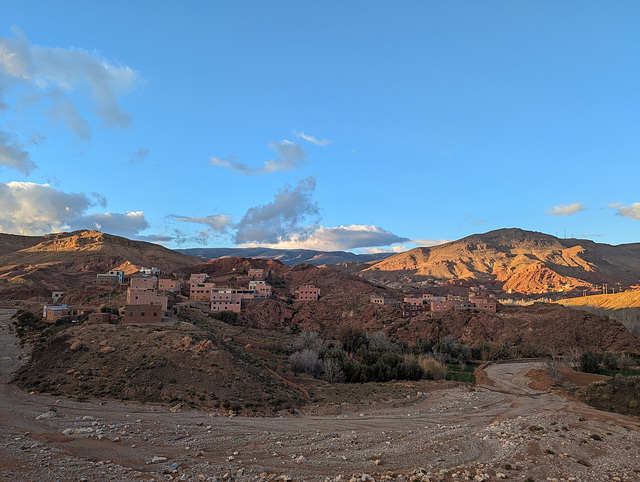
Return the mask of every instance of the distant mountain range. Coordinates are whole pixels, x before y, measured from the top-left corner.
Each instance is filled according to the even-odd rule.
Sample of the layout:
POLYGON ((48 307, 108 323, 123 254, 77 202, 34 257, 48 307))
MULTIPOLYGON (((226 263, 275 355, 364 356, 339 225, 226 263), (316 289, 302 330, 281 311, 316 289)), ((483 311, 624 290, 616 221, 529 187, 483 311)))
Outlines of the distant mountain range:
POLYGON ((307 263, 316 266, 358 262, 367 262, 380 260, 391 256, 391 253, 368 254, 357 254, 341 251, 321 251, 301 249, 276 249, 260 247, 253 247, 251 248, 202 248, 176 249, 177 252, 188 255, 201 257, 207 259, 216 259, 226 257, 238 257, 258 259, 273 259, 278 260, 284 264, 290 266, 294 266, 303 263, 307 263))
POLYGON ((608 283, 609 291, 640 284, 640 242, 615 246, 580 239, 560 239, 550 235, 518 229, 502 229, 482 234, 477 234, 449 243, 429 248, 416 248, 403 253, 359 255, 340 251, 326 252, 310 250, 279 250, 264 248, 193 248, 174 251, 158 245, 93 231, 81 231, 35 236, 0 234, 0 297, 22 294, 40 295, 54 290, 80 286, 100 273, 113 269, 135 272, 142 266, 157 267, 166 272, 187 272, 211 259, 237 258, 272 259, 290 266, 303 264, 326 265, 370 279, 384 279, 388 287, 396 281, 436 279, 443 280, 465 280, 471 284, 483 284, 490 289, 522 294, 579 293, 583 290, 593 293, 595 287, 608 283))
POLYGON ((640 276, 640 243, 626 244, 614 246, 581 239, 560 239, 553 236, 514 228, 497 230, 482 234, 471 235, 460 240, 429 248, 417 248, 391 256, 378 262, 351 266, 346 269, 353 273, 357 272, 371 278, 383 276, 389 278, 408 275, 417 280, 429 278, 465 280, 486 285, 509 292, 530 294, 569 291, 583 289, 589 290, 596 285, 608 284, 610 289, 618 286, 627 287, 639 284, 640 276))

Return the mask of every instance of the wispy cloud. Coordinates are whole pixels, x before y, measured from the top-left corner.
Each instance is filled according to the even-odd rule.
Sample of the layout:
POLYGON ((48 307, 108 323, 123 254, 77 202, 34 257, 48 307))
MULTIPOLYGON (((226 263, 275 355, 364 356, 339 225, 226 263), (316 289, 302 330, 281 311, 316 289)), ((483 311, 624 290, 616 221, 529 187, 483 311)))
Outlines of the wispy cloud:
POLYGON ((274 150, 277 154, 276 158, 264 162, 263 166, 255 168, 249 167, 246 163, 242 162, 235 156, 229 156, 222 159, 214 157, 210 158, 209 164, 228 168, 237 173, 247 176, 259 175, 271 173, 278 171, 287 171, 299 167, 304 164, 307 156, 305 152, 299 144, 284 139, 282 142, 272 141, 269 144, 270 149, 274 150))
POLYGON ((471 214, 467 213, 463 216, 463 221, 472 223, 478 225, 484 224, 485 220, 484 219, 480 219, 474 218, 471 214))
MULTIPOLYGON (((127 127, 130 120, 129 114, 120 108, 117 101, 118 94, 135 87, 139 81, 139 75, 129 67, 114 65, 97 53, 76 49, 55 48, 33 45, 22 31, 13 27, 14 38, 0 37, 0 110, 7 112, 18 112, 20 106, 27 104, 41 109, 42 113, 54 122, 67 126, 76 137, 86 141, 92 136, 92 129, 88 121, 83 117, 76 101, 78 96, 89 96, 93 110, 105 127, 127 127)), ((0 140, 0 164, 7 166, 27 174, 36 167, 25 148, 25 142, 8 140, 5 132, 0 140)))
POLYGON ((621 207, 622 205, 623 207, 623 203, 619 202, 615 202, 607 205, 604 209, 616 209, 621 207))
POLYGON ((147 149, 141 147, 137 151, 129 153, 127 163, 131 165, 140 163, 145 162, 143 161, 149 157, 150 151, 147 149))
POLYGON ((327 139, 318 140, 316 137, 309 135, 305 134, 304 131, 300 131, 294 130, 293 133, 296 136, 314 144, 320 146, 325 146, 331 144, 331 141, 327 139))
POLYGON ((591 234, 581 233, 577 235, 580 238, 585 238, 587 239, 592 238, 603 237, 606 235, 604 234, 591 234))
POLYGON ((586 210, 586 206, 583 202, 579 202, 568 205, 558 205, 552 208, 547 210, 547 214, 554 216, 567 216, 576 214, 582 211, 586 210))
POLYGON ((66 193, 49 185, 15 181, 7 183, 0 183, 0 204, 3 208, 0 214, 0 232, 28 235, 37 235, 68 230, 87 229, 95 229, 114 234, 135 235, 149 226, 142 211, 135 211, 124 213, 108 213, 88 212, 89 208, 102 202, 99 196, 82 193, 66 193))
POLYGON ((200 224, 208 226, 213 232, 220 234, 226 233, 228 229, 233 223, 232 217, 223 215, 215 214, 204 217, 191 217, 175 215, 170 215, 169 217, 181 222, 200 224))
POLYGON ((629 218, 635 220, 640 220, 640 202, 638 203, 634 203, 629 206, 621 206, 616 213, 616 215, 629 218))
POLYGON ((453 240, 441 239, 440 240, 434 239, 412 239, 408 242, 419 247, 430 247, 448 243, 452 241, 453 240))
POLYGON ((26 146, 11 138, 10 134, 0 131, 0 165, 8 167, 29 175, 31 171, 37 167, 35 163, 31 159, 29 152, 25 150, 26 146))

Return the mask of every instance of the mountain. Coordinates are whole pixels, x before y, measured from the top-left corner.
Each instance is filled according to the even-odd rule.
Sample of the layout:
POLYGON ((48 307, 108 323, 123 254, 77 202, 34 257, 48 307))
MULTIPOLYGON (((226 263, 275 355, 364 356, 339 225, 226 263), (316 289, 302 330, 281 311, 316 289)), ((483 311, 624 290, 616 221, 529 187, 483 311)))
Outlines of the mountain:
POLYGON ((168 272, 181 270, 186 267, 201 263, 201 259, 178 253, 155 244, 137 241, 96 231, 83 230, 66 233, 58 233, 35 237, 0 234, 0 292, 3 296, 31 294, 29 295, 50 294, 50 290, 64 290, 81 285, 94 278, 97 273, 103 273, 113 269, 122 269, 129 272, 136 271, 142 266, 149 267, 156 266, 168 272))
POLYGON ((637 283, 640 278, 640 243, 615 246, 579 239, 560 239, 553 236, 514 228, 498 230, 466 237, 460 240, 429 248, 416 248, 363 267, 362 274, 367 277, 376 277, 384 273, 386 278, 395 275, 408 275, 417 280, 431 278, 448 280, 457 279, 490 286, 495 289, 525 294, 563 292, 592 288, 596 285, 606 283, 610 285, 631 286, 637 283))
POLYGON ((175 251, 192 256, 197 256, 209 259, 216 259, 226 257, 237 257, 259 259, 272 259, 277 260, 288 266, 294 266, 298 264, 305 263, 316 266, 345 263, 377 261, 391 256, 391 253, 365 254, 357 254, 341 251, 321 251, 301 249, 276 249, 260 247, 254 247, 250 248, 200 248, 180 249, 175 251))

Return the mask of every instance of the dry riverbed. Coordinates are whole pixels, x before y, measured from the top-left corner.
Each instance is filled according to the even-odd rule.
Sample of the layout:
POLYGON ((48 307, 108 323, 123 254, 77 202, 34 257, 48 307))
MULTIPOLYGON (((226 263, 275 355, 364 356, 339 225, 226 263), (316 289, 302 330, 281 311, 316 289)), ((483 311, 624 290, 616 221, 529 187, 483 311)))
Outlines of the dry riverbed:
POLYGON ((640 480, 640 420, 601 412, 555 394, 528 388, 527 372, 541 365, 531 362, 492 365, 486 368, 487 380, 483 386, 455 388, 415 394, 394 403, 333 406, 322 415, 300 415, 269 418, 234 417, 199 411, 172 411, 163 407, 122 402, 93 400, 80 402, 24 392, 8 383, 24 357, 11 326, 12 310, 0 310, 0 480, 76 481, 129 480, 344 480, 573 480, 577 481, 640 480))

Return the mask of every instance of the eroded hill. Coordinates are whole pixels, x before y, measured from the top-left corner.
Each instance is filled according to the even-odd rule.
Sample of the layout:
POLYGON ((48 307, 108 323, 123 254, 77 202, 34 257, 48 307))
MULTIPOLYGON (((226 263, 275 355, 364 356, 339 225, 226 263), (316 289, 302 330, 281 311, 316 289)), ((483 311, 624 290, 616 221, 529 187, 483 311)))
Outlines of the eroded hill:
POLYGON ((381 273, 409 275, 418 280, 428 278, 466 280, 484 284, 504 291, 531 294, 590 289, 596 284, 606 283, 627 286, 635 284, 640 277, 640 243, 615 246, 576 239, 561 239, 545 234, 517 229, 503 229, 481 234, 474 235, 449 243, 429 248, 418 248, 392 256, 374 264, 364 266, 363 274, 372 278, 381 273))

